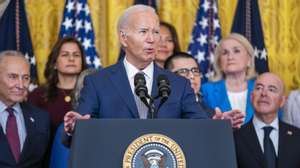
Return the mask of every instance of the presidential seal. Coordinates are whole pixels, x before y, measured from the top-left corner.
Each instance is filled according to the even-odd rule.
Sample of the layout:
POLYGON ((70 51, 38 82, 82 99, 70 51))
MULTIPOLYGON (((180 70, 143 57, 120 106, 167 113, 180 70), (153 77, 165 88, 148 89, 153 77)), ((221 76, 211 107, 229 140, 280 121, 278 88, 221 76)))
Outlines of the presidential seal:
POLYGON ((186 162, 184 154, 180 146, 172 139, 164 135, 160 134, 147 134, 142 136, 141 136, 134 140, 127 148, 123 158, 123 168, 186 168, 186 162))

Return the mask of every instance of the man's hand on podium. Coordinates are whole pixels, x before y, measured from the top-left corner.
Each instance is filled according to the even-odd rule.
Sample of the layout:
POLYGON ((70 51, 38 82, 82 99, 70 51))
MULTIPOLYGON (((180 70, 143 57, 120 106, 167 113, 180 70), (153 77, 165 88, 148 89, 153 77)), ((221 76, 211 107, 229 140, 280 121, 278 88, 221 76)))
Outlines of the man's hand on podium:
POLYGON ((245 117, 244 112, 243 114, 240 110, 236 110, 236 109, 222 113, 220 109, 217 106, 215 109, 215 116, 214 114, 213 119, 222 119, 220 120, 226 119, 231 121, 231 124, 233 128, 240 128, 244 121, 245 117))
POLYGON ((81 119, 90 119, 90 115, 88 114, 82 116, 82 115, 77 112, 73 111, 70 111, 66 113, 64 117, 64 128, 65 132, 69 135, 72 135, 74 128, 76 120, 81 119))

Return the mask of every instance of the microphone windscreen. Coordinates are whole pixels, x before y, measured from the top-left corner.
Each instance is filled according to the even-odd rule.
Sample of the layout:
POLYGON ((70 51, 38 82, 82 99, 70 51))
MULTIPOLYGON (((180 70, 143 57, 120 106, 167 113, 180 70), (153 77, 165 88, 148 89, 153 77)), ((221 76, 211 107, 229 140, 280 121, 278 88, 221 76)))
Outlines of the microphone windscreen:
POLYGON ((146 81, 144 75, 141 73, 137 73, 134 77, 134 84, 135 86, 140 85, 146 85, 146 81))

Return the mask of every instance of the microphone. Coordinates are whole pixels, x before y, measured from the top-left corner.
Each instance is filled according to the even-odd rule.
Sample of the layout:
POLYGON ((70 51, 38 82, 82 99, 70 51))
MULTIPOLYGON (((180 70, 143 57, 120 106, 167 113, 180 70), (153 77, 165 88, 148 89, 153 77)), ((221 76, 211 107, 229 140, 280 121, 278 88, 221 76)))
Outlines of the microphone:
POLYGON ((142 101, 147 107, 149 106, 147 100, 148 96, 149 98, 148 91, 148 90, 146 86, 146 81, 144 75, 142 73, 138 73, 134 76, 134 80, 135 92, 136 94, 142 101))
POLYGON ((161 104, 163 104, 168 98, 171 92, 171 90, 168 78, 164 75, 159 75, 157 79, 158 90, 159 94, 158 96, 161 97, 161 104))

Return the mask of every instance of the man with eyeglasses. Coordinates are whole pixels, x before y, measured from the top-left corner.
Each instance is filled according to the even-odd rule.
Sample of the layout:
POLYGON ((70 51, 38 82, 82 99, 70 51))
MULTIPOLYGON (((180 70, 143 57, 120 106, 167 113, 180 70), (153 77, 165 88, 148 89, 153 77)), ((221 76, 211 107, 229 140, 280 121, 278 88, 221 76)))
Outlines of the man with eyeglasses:
MULTIPOLYGON (((201 92, 200 94, 201 80, 202 74, 198 65, 197 62, 193 56, 187 53, 183 52, 179 52, 174 54, 167 59, 165 63, 164 68, 171 71, 178 75, 186 78, 190 80, 191 86, 193 88, 197 102, 201 103, 201 92)), ((211 116, 214 114, 213 110, 212 110, 208 108, 205 108, 209 110, 209 116, 211 116)))
MULTIPOLYGON (((195 94, 196 101, 206 110, 209 117, 211 118, 215 118, 222 113, 220 109, 218 107, 214 110, 203 104, 201 95, 200 91, 202 74, 199 66, 195 58, 191 55, 187 53, 183 52, 179 52, 174 54, 167 59, 165 63, 164 68, 180 76, 187 78, 190 82, 195 94)), ((236 117, 241 115, 240 114, 241 112, 237 110, 233 110, 222 114, 225 119, 227 119, 234 121, 236 117)))

